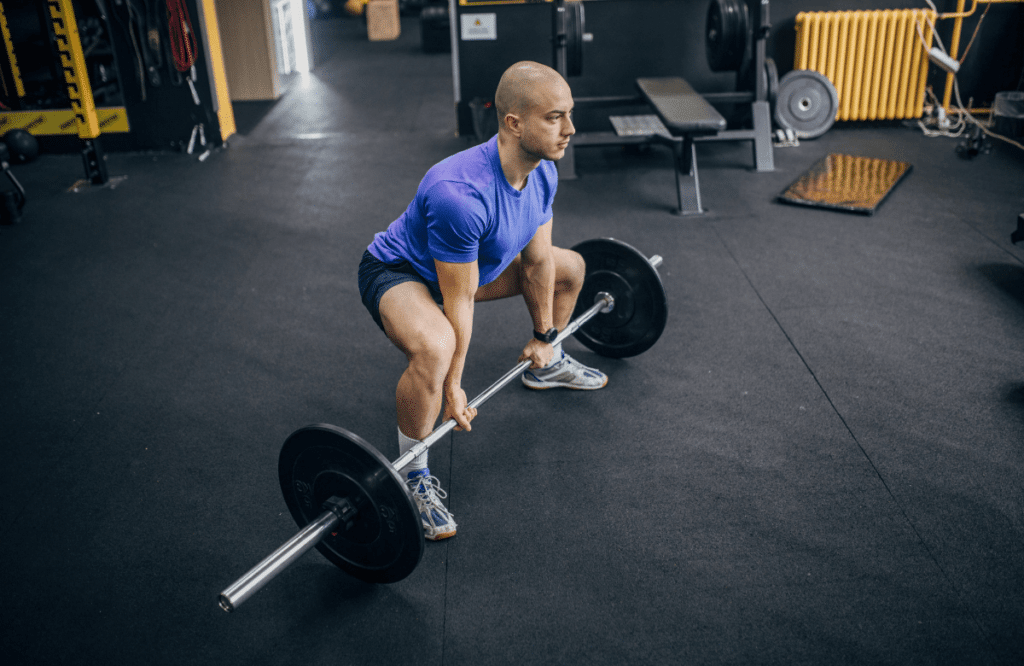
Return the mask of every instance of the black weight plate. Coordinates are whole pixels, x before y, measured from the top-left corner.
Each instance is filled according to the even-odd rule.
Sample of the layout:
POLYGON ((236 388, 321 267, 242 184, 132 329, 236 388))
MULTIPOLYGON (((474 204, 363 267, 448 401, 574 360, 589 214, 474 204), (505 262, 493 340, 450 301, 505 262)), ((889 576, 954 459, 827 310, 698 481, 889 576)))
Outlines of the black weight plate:
POLYGON ((348 497, 357 510, 351 529, 339 529, 321 540, 317 548, 327 559, 354 577, 373 583, 390 583, 403 579, 415 569, 423 553, 424 545, 422 522, 405 485, 388 460, 362 438, 342 428, 324 424, 307 426, 296 431, 285 441, 279 456, 279 478, 286 503, 297 524, 303 528, 324 512, 323 503, 332 496, 348 497))
POLYGON ((584 6, 581 0, 566 2, 566 64, 567 76, 574 77, 582 76, 582 69, 583 49, 585 26, 584 6))
POLYGON ((586 277, 572 317, 577 317, 593 305, 599 292, 605 291, 613 295, 615 302, 613 310, 608 313, 599 313, 583 325, 574 335, 582 344, 601 355, 616 358, 638 355, 653 346, 664 330, 667 320, 667 299, 660 276, 647 257, 631 246, 621 241, 609 238, 584 241, 571 249, 581 254, 586 262, 586 277))
POLYGON ((776 64, 772 58, 765 58, 765 76, 767 100, 773 112, 777 101, 779 84, 778 70, 776 64))
POLYGON ((774 115, 777 123, 782 129, 792 129, 798 138, 809 139, 818 137, 825 133, 833 124, 839 109, 838 94, 832 82, 822 74, 813 70, 793 70, 784 75, 780 81, 774 115))
POLYGON ((737 71, 742 67, 747 50, 750 32, 747 7, 744 0, 711 0, 707 14, 705 41, 707 59, 710 69, 715 72, 737 71))

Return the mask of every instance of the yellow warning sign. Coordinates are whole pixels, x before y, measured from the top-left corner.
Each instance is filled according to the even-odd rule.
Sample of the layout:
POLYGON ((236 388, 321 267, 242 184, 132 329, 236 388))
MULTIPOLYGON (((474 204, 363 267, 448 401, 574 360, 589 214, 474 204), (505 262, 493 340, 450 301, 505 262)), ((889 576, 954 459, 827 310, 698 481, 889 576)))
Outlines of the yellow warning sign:
MULTIPOLYGON (((0 112, 0 135, 12 129, 23 129, 34 135, 78 135, 75 112, 71 109, 19 111, 0 112)), ((100 133, 125 133, 130 131, 126 109, 122 107, 95 108, 100 133)))

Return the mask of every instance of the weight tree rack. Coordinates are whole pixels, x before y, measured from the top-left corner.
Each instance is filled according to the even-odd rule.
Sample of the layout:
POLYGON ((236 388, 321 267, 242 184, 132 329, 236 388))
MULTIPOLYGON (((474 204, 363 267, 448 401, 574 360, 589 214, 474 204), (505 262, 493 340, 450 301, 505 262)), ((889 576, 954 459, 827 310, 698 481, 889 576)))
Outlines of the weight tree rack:
POLYGON ((548 3, 525 3, 514 0, 450 0, 454 83, 459 132, 483 142, 496 131, 490 78, 498 79, 494 69, 525 58, 554 66, 572 85, 577 112, 577 132, 558 164, 560 179, 576 178, 575 148, 592 146, 665 145, 673 150, 679 198, 678 213, 702 213, 693 146, 696 141, 751 141, 754 170, 773 171, 774 165, 771 131, 772 105, 778 86, 778 75, 773 61, 766 57, 766 41, 770 32, 768 0, 711 0, 710 4, 644 2, 630 3, 611 2, 560 0, 548 3), (695 93, 702 105, 735 105, 751 119, 746 128, 731 129, 716 111, 714 128, 699 118, 692 127, 659 116, 626 114, 651 114, 652 107, 639 86, 641 78, 695 76, 695 87, 682 82, 687 89, 717 86, 715 73, 735 72, 735 89, 731 92, 695 93), (715 16, 719 30, 712 41, 709 28, 701 35, 704 43, 695 41, 690 28, 685 42, 653 38, 682 28, 679 22, 693 11, 715 16), (692 57, 693 45, 706 46, 711 77, 701 71, 680 72, 680 57, 692 57), (489 36, 466 35, 465 24, 472 21, 501 23, 489 36), (598 32, 588 33, 586 11, 600 11, 592 21, 598 32), (623 51, 625 40, 638 45, 636 54, 623 51), (653 31, 649 44, 643 40, 646 30, 653 31), (622 34, 615 34, 616 25, 624 25, 622 34), (612 71, 599 69, 615 62, 612 71))
MULTIPOLYGON (((708 102, 714 104, 750 104, 753 128, 747 129, 728 129, 693 137, 693 142, 752 141, 754 169, 760 172, 774 171, 771 112, 778 89, 778 75, 775 62, 766 55, 766 42, 770 34, 769 0, 712 0, 709 6, 708 25, 706 32, 708 59, 712 71, 737 71, 737 92, 699 93, 708 102), (720 17, 718 39, 711 39, 712 15, 720 17)), ((583 2, 559 0, 556 4, 554 45, 556 69, 567 78, 581 74, 583 45, 591 40, 587 38, 583 2), (561 10, 561 6, 576 6, 561 10)), ((559 177, 565 179, 576 178, 573 146, 634 145, 644 143, 673 142, 651 131, 647 133, 621 135, 617 132, 592 132, 576 135, 570 143, 565 156, 559 163, 559 177)), ((579 97, 573 99, 578 106, 596 106, 641 105, 647 102, 642 96, 579 97)))
MULTIPOLYGON (((89 75, 89 69, 72 0, 47 0, 44 7, 39 5, 40 27, 48 48, 54 52, 53 74, 58 88, 63 87, 69 109, 46 109, 32 108, 49 99, 46 89, 41 90, 42 99, 30 99, 32 91, 26 89, 4 5, 0 3, 0 26, 4 42, 5 66, 2 73, 4 95, 11 111, 0 114, 0 130, 20 128, 37 135, 77 135, 86 178, 71 187, 75 192, 86 186, 114 186, 125 177, 110 179, 99 138, 102 132, 129 132, 126 109, 121 105, 97 110, 89 75)), ((109 40, 104 41, 103 34, 109 35, 109 27, 92 16, 82 24, 96 30, 93 39, 93 59, 97 53, 109 58, 105 71, 117 71, 116 61, 109 40)), ((114 97, 120 96, 115 79, 106 86, 114 89, 114 97)))
POLYGON ((51 0, 28 3, 2 0, 0 10, 5 10, 0 51, 0 100, 7 109, 0 110, 0 132, 19 127, 39 137, 43 152, 81 152, 87 178, 77 184, 113 186, 104 172, 104 151, 188 151, 186 147, 202 124, 209 149, 222 145, 235 130, 215 9, 210 0, 178 0, 173 14, 168 12, 168 0, 51 0), (175 52, 185 34, 194 39, 192 68, 183 72, 175 52))

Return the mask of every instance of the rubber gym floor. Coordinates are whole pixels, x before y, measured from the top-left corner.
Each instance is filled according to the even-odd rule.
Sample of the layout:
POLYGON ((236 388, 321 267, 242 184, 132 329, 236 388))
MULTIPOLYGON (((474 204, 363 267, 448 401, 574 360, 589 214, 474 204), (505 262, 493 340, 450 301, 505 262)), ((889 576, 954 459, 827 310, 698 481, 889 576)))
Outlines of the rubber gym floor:
MULTIPOLYGON (((357 21, 336 21, 319 27, 321 64, 274 105, 238 105, 241 134, 203 163, 181 153, 109 154, 109 173, 129 176, 117 189, 67 194, 82 168, 77 155, 46 155, 14 170, 30 195, 22 224, 0 229, 0 427, 3 461, 0 467, 0 651, 6 664, 1018 664, 1024 657, 1024 251, 1009 240, 1024 203, 1024 153, 1000 145, 970 161, 956 156, 956 140, 926 138, 914 127, 837 125, 822 138, 775 152, 775 172, 753 173, 745 144, 699 147, 706 217, 676 217, 669 153, 590 148, 577 151, 580 179, 560 183, 553 228, 557 245, 610 235, 662 256, 670 319, 660 342, 639 357, 602 359, 570 340, 569 352, 610 374, 602 392, 534 392, 512 384, 482 408, 471 433, 457 433, 431 449, 431 467, 447 490, 460 534, 431 544, 411 577, 389 586, 359 582, 311 551, 231 615, 218 609, 216 594, 297 531, 278 488, 277 453, 290 432, 309 423, 339 424, 397 458, 393 391, 405 358, 383 338, 359 302, 354 272, 366 244, 405 208, 427 167, 470 144, 454 135, 449 57, 420 53, 416 20, 406 19, 400 41, 368 44, 357 21), (872 217, 780 205, 773 197, 822 156, 833 152, 911 161, 915 169, 872 217)), ((513 366, 531 326, 521 300, 478 305, 465 383, 472 396, 513 366)))

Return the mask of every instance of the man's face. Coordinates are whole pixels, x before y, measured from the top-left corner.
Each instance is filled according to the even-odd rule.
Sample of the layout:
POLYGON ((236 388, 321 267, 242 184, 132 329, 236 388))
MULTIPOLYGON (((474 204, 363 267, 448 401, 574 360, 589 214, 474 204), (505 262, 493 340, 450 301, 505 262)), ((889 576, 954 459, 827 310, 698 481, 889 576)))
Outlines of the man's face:
POLYGON ((537 159, 557 160, 563 157, 570 137, 576 132, 570 116, 574 105, 569 87, 564 81, 558 80, 542 86, 534 94, 534 105, 524 113, 524 129, 520 143, 523 150, 529 155, 537 159))

